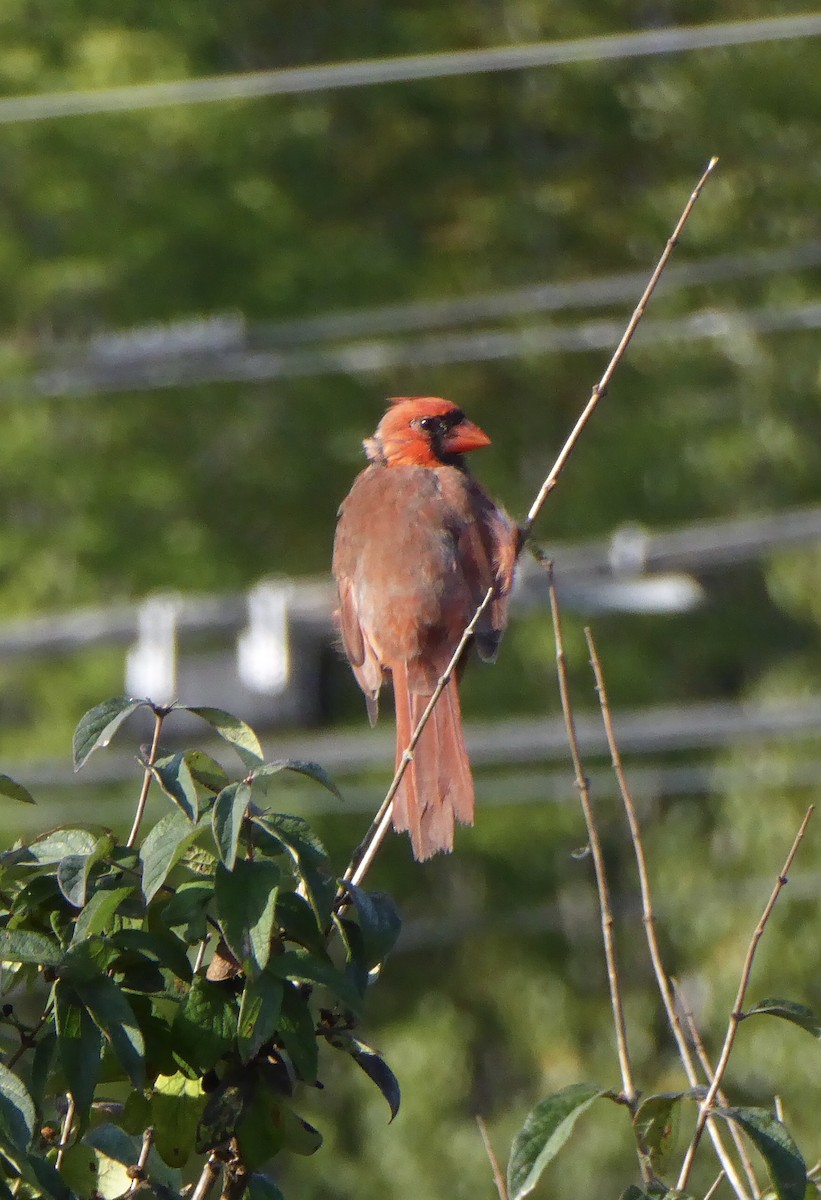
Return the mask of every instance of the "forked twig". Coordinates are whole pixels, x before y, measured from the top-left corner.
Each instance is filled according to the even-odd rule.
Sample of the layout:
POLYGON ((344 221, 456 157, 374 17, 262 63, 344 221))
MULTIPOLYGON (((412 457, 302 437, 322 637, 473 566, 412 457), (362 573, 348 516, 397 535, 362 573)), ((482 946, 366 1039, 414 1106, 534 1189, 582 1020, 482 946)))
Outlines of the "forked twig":
POLYGON ((480 1133, 491 1168, 498 1195, 500 1200, 509 1200, 506 1182, 488 1132, 486 1124, 483 1118, 477 1114, 475 1119, 480 1133))
POLYGON ((626 1028, 617 967, 613 929, 614 923, 602 850, 591 802, 588 781, 584 773, 572 710, 558 603, 553 579, 552 564, 546 562, 551 612, 554 632, 559 689, 566 730, 591 851, 599 899, 602 931, 619 1061, 625 1098, 632 1111, 637 1097, 628 1050, 626 1028))
MULTIPOLYGON (((649 877, 638 818, 624 770, 616 738, 602 669, 591 630, 586 627, 585 634, 611 760, 627 819, 638 872, 644 929, 650 957, 665 1012, 690 1086, 694 1088, 699 1085, 699 1075, 677 1011, 672 986, 664 965, 656 931, 649 877)), ((716 1153, 726 1176, 739 1200, 749 1200, 749 1193, 740 1177, 724 1142, 721 1129, 710 1119, 709 1131, 716 1153)), ((707 1072, 708 1086, 712 1079, 712 1074, 707 1072)), ((755 1184, 752 1195, 760 1194, 755 1184)))
MULTIPOLYGON (((671 976, 671 982, 686 1023, 688 1036, 692 1042, 709 1085, 714 1077, 714 1070, 699 1030, 693 1013, 677 980, 671 976)), ((728 1122, 727 1127, 734 1143, 754 1197, 760 1196, 761 1190, 745 1142, 735 1123, 728 1122)), ((726 1107, 728 1103, 727 1097, 720 1088, 716 1095, 720 1105, 726 1107)))
MULTIPOLYGON (((520 529, 517 555, 521 553, 547 497, 554 487, 584 429, 598 404, 604 395, 644 314, 646 307, 708 178, 719 161, 714 155, 710 160, 689 198, 668 240, 644 291, 608 364, 540 489, 520 529)), ((355 884, 361 882, 389 828, 393 801, 411 754, 442 692, 461 657, 480 616, 491 599, 493 590, 489 590, 475 613, 411 738, 387 794, 368 831, 354 854, 342 879, 355 884)), ((336 904, 345 903, 340 893, 336 904)))
POLYGON ((696 1152, 708 1117, 722 1083, 734 1044, 739 1025, 743 1017, 743 1006, 757 948, 771 914, 780 894, 788 880, 788 873, 799 848, 815 808, 811 804, 805 815, 750 941, 742 969, 738 989, 729 1020, 727 1031, 712 1083, 705 1098, 701 1103, 695 1129, 683 1162, 677 1185, 679 1192, 686 1189, 696 1152))
POLYGON ((141 792, 138 800, 133 823, 126 845, 129 848, 134 846, 144 814, 148 795, 153 774, 152 769, 156 760, 158 751, 160 734, 167 710, 154 708, 155 724, 152 741, 148 758, 145 762, 145 772, 141 792))

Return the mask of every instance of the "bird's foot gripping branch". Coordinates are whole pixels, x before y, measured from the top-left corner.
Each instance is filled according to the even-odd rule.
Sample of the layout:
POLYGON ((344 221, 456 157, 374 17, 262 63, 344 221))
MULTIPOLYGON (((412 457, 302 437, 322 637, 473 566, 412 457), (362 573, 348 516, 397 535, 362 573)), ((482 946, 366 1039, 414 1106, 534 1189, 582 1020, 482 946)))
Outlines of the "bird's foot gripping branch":
MULTIPOLYGON (((218 1183, 224 1196, 277 1200, 276 1167, 283 1153, 311 1154, 321 1146, 322 1134, 298 1114, 307 1089, 318 1088, 325 1055, 336 1051, 348 1056, 381 1089, 393 1117, 399 1106, 399 1085, 382 1057, 358 1038, 356 1030, 366 991, 399 934, 399 918, 389 897, 347 884, 347 905, 335 904, 339 886, 323 847, 304 819, 273 811, 280 773, 295 770, 339 795, 333 782, 317 764, 291 760, 265 762, 254 731, 233 716, 211 708, 186 708, 225 740, 243 764, 234 780, 216 758, 198 749, 167 754, 159 743, 164 722, 177 710, 123 697, 104 702, 84 715, 73 738, 75 769, 109 742, 125 719, 139 708, 153 711, 155 724, 130 835, 124 843, 107 830, 91 825, 56 829, 0 854, 0 943, 4 1000, 0 1028, 5 1065, 0 1066, 0 1194, 65 1200, 100 1196, 112 1200, 145 1185, 164 1198, 192 1195, 203 1200, 218 1183), (154 781, 169 807, 142 837, 146 798, 154 781)), ((24 787, 2 776, 0 794, 19 801, 34 802, 24 787)))

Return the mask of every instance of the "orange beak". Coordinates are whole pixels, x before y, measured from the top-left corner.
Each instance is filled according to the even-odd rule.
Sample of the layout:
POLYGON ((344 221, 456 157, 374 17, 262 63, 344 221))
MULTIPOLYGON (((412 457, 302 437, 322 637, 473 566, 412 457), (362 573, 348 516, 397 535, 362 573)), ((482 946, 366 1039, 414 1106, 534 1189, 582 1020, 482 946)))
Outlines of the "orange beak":
POLYGON ((488 446, 492 443, 488 436, 479 426, 468 420, 464 419, 449 432, 444 440, 444 448, 448 454, 461 454, 488 446))

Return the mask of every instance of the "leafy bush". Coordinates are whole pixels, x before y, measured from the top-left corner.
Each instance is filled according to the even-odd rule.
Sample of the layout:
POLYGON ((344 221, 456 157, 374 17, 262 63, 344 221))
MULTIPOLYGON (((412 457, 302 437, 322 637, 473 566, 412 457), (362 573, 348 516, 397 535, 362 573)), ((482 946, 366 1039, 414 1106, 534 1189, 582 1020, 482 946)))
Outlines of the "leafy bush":
MULTIPOLYGON (((218 760, 198 749, 166 754, 158 742, 164 722, 174 710, 120 696, 96 707, 84 715, 74 735, 75 769, 109 741, 126 718, 141 706, 151 708, 156 724, 131 833, 124 845, 109 831, 91 825, 57 829, 0 855, 2 903, 3 1027, 7 1065, 0 1068, 0 1177, 2 1194, 115 1198, 146 1184, 161 1197, 178 1195, 196 1181, 200 1200, 223 1173, 223 1193, 273 1200, 280 1194, 270 1170, 280 1153, 311 1155, 321 1146, 322 1134, 298 1115, 300 1091, 322 1085, 318 1077, 323 1045, 346 1054, 379 1086, 395 1116, 400 1090, 386 1062, 355 1035, 365 993, 399 934, 399 918, 389 897, 336 881, 324 848, 303 819, 271 810, 280 772, 298 771, 339 795, 335 786, 318 765, 297 761, 266 762, 251 728, 221 710, 188 707, 233 747, 245 767, 242 778, 233 780, 218 760), (170 801, 168 811, 141 837, 145 804, 152 779, 170 801)), ((33 801, 22 786, 4 777, 0 791, 19 801, 33 801)))

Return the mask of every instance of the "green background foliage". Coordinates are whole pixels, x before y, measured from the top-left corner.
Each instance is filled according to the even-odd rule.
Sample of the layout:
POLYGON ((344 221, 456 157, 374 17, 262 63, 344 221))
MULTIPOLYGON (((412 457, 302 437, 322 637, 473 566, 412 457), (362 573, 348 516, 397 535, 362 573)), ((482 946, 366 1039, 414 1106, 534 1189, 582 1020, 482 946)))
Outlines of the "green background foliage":
MULTIPOLYGON (((387 395, 420 392, 451 395, 494 437, 476 472, 515 515, 524 512, 608 357, 602 350, 298 378, 46 397, 34 385, 35 374, 69 362, 89 338, 138 325, 236 313, 256 324, 650 269, 707 158, 722 158, 675 255, 675 264, 800 247, 818 238, 820 80, 817 40, 808 39, 322 93, 0 125, 0 404, 0 615, 9 618, 140 596, 154 589, 232 590, 267 575, 326 571, 335 514, 387 395)), ((617 1085, 588 860, 572 857, 584 837, 568 770, 566 802, 537 805, 541 779, 484 771, 480 818, 451 859, 413 867, 404 840, 389 843, 373 879, 400 900, 406 935, 369 1007, 369 1039, 386 1053, 403 1086, 403 1112, 391 1128, 366 1078, 339 1078, 333 1131, 323 1152, 291 1169, 288 1186, 303 1197, 493 1195, 473 1113, 486 1115, 496 1144, 504 1147, 538 1098, 578 1080, 617 1085)), ((637 341, 544 513, 537 533, 546 544, 607 535, 624 520, 662 529, 702 518, 771 511, 817 500, 820 452, 818 331, 757 332, 750 313, 808 304, 817 294, 817 265, 662 291, 648 316, 667 323, 713 309, 724 315, 718 337, 637 341)), ((6 1, 0 13, 0 92, 14 95, 645 29, 789 13, 783 3, 599 3, 584 6, 521 0, 402 4, 385 0, 133 3, 6 1)), ((715 784, 671 797, 649 784, 641 806, 668 964, 685 985, 713 1049, 724 1026, 746 939, 814 787, 817 738, 698 753, 715 784), (798 765, 807 787, 787 782, 798 765)), ((705 575, 707 604, 682 617, 609 615, 594 624, 614 706, 713 699, 774 700, 814 693, 819 663, 818 550, 776 552, 753 567, 705 575)), ((122 688, 122 655, 103 649, 76 659, 0 663, 0 750, 10 761, 65 752, 79 713, 122 688)), ((655 1000, 636 916, 636 889, 618 809, 607 786, 597 799, 613 882, 637 1073, 648 1090, 682 1087, 655 1000)), ((743 1027, 730 1081, 733 1102, 764 1105, 776 1085, 808 1162, 817 1154, 818 1064, 798 1029, 743 1027)), ((783 994, 819 1009, 817 839, 812 833, 761 950, 756 998, 783 994)), ((493 671, 468 671, 464 705, 469 718, 556 712, 550 629, 542 616, 516 622, 493 671)), ((596 1136, 542 1186, 561 1199, 634 1170, 618 1109, 598 1105, 585 1119, 596 1136)), ((46 811, 125 825, 139 780, 131 790, 84 782, 69 795, 45 792, 46 811)), ((598 316, 626 322, 627 301, 485 322, 496 329, 548 324, 564 332, 598 316)), ((340 870, 367 818, 340 808, 317 824, 340 870)), ((594 705, 578 618, 568 614, 566 636, 578 705, 594 705)), ((361 698, 337 667, 333 719, 362 729, 361 698)), ((385 770, 343 782, 377 802, 389 774, 385 770)), ((13 807, 6 820, 8 840, 44 815, 13 807)), ((296 811, 307 801, 298 784, 288 784, 296 811)), ((672 754, 659 767, 693 762, 672 754)))

